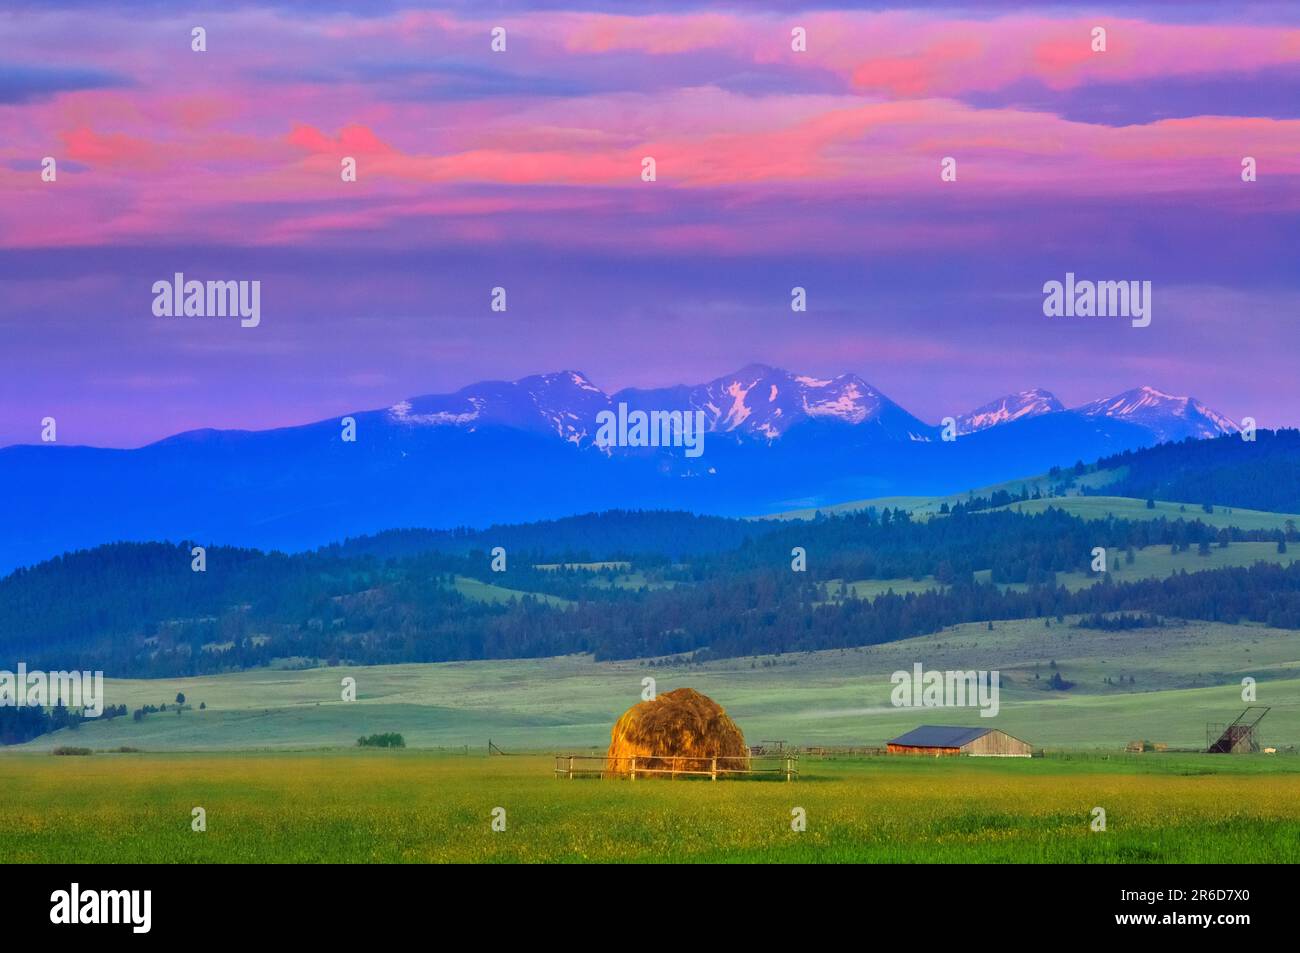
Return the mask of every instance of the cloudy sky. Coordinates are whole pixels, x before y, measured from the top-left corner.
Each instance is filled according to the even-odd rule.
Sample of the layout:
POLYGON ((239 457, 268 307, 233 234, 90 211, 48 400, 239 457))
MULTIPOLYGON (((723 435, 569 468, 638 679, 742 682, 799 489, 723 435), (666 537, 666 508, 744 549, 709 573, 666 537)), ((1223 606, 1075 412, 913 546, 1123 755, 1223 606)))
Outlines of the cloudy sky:
POLYGON ((261 428, 313 420, 491 379, 578 368, 604 388, 699 382, 759 361, 825 377, 851 370, 931 422, 1011 391, 1044 386, 1072 405, 1143 384, 1196 397, 1234 418, 1251 414, 1264 425, 1300 425, 1300 216, 1300 14, 1288 4, 1014 5, 783 12, 763 4, 600 3, 224 4, 180 13, 170 4, 50 2, 0 14, 0 444, 37 441, 42 416, 57 417, 60 442, 130 447, 197 426, 261 428), (1122 319, 1046 319, 1041 285, 1070 271, 1083 278, 1153 282, 1153 324, 1138 330, 1122 319), (151 285, 173 276, 262 282, 262 321, 155 318, 151 285), (790 288, 807 288, 808 312, 791 313, 790 288), (492 287, 507 288, 508 312, 490 310, 492 287), (940 181, 942 157, 957 159, 957 182, 940 181), (358 181, 341 181, 341 157, 356 158, 358 181), (1258 182, 1242 182, 1242 157, 1257 159, 1258 182), (641 181, 642 157, 655 157, 657 181, 641 181), (206 29, 207 52, 191 51, 193 27, 206 29), (57 181, 41 181, 43 157, 56 158, 57 181), (1106 28, 1106 52, 1090 49, 1095 26, 1106 28), (490 49, 496 26, 506 28, 506 52, 490 49), (793 28, 806 30, 807 51, 791 50, 793 28))

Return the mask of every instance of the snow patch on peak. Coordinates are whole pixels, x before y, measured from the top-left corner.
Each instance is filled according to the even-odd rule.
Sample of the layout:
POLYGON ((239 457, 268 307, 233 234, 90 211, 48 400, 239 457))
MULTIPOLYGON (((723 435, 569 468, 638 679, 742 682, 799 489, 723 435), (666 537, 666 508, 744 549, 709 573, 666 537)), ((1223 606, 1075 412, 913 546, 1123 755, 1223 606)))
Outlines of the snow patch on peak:
POLYGON ((480 418, 484 402, 480 398, 470 397, 467 402, 472 406, 472 410, 457 413, 448 411, 429 413, 411 413, 412 405, 409 400, 400 401, 388 409, 389 418, 399 423, 415 426, 458 426, 472 423, 480 418))
POLYGON ((869 409, 864 400, 869 396, 855 383, 850 383, 841 389, 835 397, 823 400, 810 400, 806 394, 803 399, 803 408, 805 413, 813 417, 833 417, 857 424, 866 419, 869 409))
POLYGON ((750 416, 751 412, 745 400, 751 388, 745 387, 738 381, 733 381, 726 389, 726 393, 733 398, 732 404, 721 424, 724 429, 733 430, 740 425, 750 416))
POLYGON ((806 387, 823 388, 830 386, 834 381, 827 379, 820 379, 807 376, 797 376, 793 379, 798 383, 806 387))
POLYGON ((599 387, 595 386, 582 372, 568 371, 567 375, 571 383, 583 390, 599 393, 602 393, 599 387))
POLYGON ((1186 400, 1187 398, 1176 397, 1166 393, 1148 385, 1144 385, 1138 389, 1145 394, 1162 398, 1173 399, 1186 400))

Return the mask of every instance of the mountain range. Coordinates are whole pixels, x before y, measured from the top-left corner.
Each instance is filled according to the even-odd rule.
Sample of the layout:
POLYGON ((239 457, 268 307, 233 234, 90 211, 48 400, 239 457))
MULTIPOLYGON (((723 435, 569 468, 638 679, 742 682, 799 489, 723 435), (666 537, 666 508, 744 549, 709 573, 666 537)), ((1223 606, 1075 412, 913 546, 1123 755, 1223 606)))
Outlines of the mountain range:
POLYGON ((266 431, 192 430, 131 451, 46 444, 0 448, 0 494, 15 504, 0 539, 0 572, 74 549, 116 540, 181 539, 294 550, 390 528, 472 526, 543 519, 610 508, 670 508, 725 515, 750 515, 882 495, 950 493, 1155 443, 1236 432, 1236 424, 1196 400, 1144 387, 1069 409, 1047 390, 1027 389, 955 417, 957 440, 944 441, 942 425, 920 420, 855 374, 818 379, 763 365, 751 365, 702 385, 605 392, 576 370, 475 384, 451 394, 413 397, 388 407, 353 413, 356 441, 343 440, 343 417, 266 431), (631 410, 702 412, 706 437, 702 456, 690 459, 678 448, 597 446, 597 414, 624 404, 631 410))
MULTIPOLYGON (((707 432, 776 441, 797 425, 813 420, 830 420, 867 428, 890 439, 925 441, 937 439, 942 428, 919 420, 854 373, 826 379, 797 375, 778 368, 755 364, 704 384, 651 389, 628 388, 608 395, 577 370, 532 376, 512 382, 482 382, 448 395, 432 395, 404 400, 388 409, 389 421, 411 426, 508 427, 539 433, 552 433, 580 447, 594 442, 596 414, 625 403, 630 410, 702 410, 707 432)), ((1008 395, 954 418, 959 436, 1027 418, 1061 412, 1133 423, 1150 431, 1157 441, 1210 437, 1238 431, 1237 424, 1191 397, 1177 397, 1146 386, 1069 409, 1049 391, 1035 388, 1008 395)))

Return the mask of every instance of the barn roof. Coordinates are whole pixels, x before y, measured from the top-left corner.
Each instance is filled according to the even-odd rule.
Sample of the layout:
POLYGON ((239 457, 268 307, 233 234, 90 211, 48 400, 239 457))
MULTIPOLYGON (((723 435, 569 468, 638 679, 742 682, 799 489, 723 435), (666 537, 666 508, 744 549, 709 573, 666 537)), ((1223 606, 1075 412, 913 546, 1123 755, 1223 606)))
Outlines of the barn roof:
POLYGON ((971 742, 993 730, 989 728, 979 728, 924 725, 887 742, 891 744, 918 747, 960 747, 971 742))

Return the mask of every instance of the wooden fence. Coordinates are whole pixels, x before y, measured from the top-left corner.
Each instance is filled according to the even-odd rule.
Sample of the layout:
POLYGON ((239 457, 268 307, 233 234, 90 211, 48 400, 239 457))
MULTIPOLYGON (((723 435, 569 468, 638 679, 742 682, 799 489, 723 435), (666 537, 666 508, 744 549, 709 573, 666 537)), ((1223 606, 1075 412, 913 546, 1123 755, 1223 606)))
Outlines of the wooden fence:
POLYGON ((611 757, 604 755, 580 755, 556 754, 556 778, 574 779, 580 777, 626 777, 634 782, 639 777, 707 777, 714 781, 731 778, 783 778, 788 782, 798 778, 798 759, 791 755, 780 757, 723 756, 717 757, 655 756, 629 757, 611 757))

